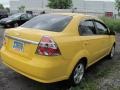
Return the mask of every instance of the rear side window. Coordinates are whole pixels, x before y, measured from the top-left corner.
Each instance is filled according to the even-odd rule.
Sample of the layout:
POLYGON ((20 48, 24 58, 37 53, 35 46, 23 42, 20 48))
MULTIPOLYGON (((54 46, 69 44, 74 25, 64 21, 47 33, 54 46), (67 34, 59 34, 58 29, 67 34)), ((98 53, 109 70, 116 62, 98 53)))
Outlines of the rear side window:
POLYGON ((28 28, 32 28, 44 30, 48 31, 61 32, 63 29, 64 31, 64 28, 68 25, 72 18, 71 16, 63 15, 59 15, 55 14, 57 15, 53 14, 43 14, 45 15, 40 15, 32 19, 21 26, 22 27, 28 28))
POLYGON ((95 22, 96 27, 97 31, 97 34, 100 35, 104 35, 108 33, 108 29, 107 28, 103 23, 96 21, 95 22))
POLYGON ((80 35, 84 36, 93 35, 97 32, 94 31, 96 31, 94 25, 92 21, 83 21, 85 22, 81 22, 79 27, 79 31, 80 35))

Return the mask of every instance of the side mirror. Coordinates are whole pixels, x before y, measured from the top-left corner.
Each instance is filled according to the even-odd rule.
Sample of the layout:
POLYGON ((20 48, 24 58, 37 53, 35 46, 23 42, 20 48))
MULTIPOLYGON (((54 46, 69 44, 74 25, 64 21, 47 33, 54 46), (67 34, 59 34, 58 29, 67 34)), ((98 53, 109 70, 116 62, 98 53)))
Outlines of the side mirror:
POLYGON ((115 31, 110 30, 109 35, 115 35, 116 34, 115 31))

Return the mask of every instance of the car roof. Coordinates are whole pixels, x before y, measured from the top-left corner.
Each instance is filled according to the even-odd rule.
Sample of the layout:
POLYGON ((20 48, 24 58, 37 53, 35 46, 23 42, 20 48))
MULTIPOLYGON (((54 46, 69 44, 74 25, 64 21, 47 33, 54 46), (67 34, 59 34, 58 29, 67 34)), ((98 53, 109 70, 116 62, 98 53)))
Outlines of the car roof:
POLYGON ((92 15, 89 15, 81 13, 53 13, 51 14, 55 14, 64 15, 71 16, 76 17, 74 16, 79 16, 83 18, 91 19, 95 19, 99 21, 104 22, 97 17, 92 15))
POLYGON ((57 14, 61 15, 74 16, 79 16, 77 15, 81 16, 85 16, 85 14, 79 13, 50 13, 53 14, 57 14))

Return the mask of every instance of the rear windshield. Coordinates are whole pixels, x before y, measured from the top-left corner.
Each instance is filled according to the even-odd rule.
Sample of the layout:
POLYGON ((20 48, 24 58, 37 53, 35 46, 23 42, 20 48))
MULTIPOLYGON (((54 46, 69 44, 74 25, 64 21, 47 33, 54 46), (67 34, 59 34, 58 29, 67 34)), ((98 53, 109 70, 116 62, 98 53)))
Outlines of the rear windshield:
POLYGON ((33 28, 43 30, 49 31, 60 32, 68 25, 72 18, 71 16, 63 15, 48 14, 43 14, 45 15, 40 15, 36 17, 35 17, 29 21, 23 24, 21 27, 29 28, 33 28))

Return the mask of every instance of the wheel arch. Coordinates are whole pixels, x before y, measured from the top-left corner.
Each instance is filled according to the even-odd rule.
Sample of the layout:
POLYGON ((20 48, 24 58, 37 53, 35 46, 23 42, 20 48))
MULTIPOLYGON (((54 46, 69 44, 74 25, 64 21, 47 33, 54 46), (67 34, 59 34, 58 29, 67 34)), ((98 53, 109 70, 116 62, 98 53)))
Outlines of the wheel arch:
POLYGON ((88 62, 88 58, 84 56, 80 58, 79 58, 76 63, 74 63, 71 67, 71 69, 69 69, 68 73, 68 77, 69 79, 71 75, 77 64, 79 64, 81 61, 85 66, 85 70, 87 68, 88 62))
POLYGON ((79 60, 78 60, 77 64, 81 62, 85 65, 85 69, 87 67, 88 61, 87 57, 83 57, 79 60))
POLYGON ((66 75, 68 78, 69 78, 73 71, 75 67, 79 62, 83 62, 85 64, 85 68, 87 68, 90 62, 90 53, 86 50, 84 49, 82 50, 75 55, 72 59, 71 61, 70 59, 70 62, 67 68, 66 75))

